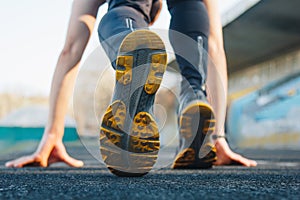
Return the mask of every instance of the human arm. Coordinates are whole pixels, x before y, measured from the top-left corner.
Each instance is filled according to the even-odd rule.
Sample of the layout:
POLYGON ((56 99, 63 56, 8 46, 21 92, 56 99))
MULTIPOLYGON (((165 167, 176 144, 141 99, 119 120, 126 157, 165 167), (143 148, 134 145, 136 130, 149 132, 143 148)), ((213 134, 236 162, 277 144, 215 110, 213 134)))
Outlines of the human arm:
POLYGON ((79 167, 83 165, 83 162, 75 159, 69 156, 62 141, 64 133, 64 122, 70 97, 72 93, 77 72, 80 60, 92 32, 99 6, 103 4, 106 0, 74 0, 73 4, 71 17, 69 23, 65 44, 60 54, 53 77, 49 101, 50 106, 48 120, 42 139, 38 147, 34 153, 6 163, 6 167, 22 167, 30 164, 45 167, 54 162, 64 162, 69 165, 75 167, 79 167))
MULTIPOLYGON (((214 134, 221 136, 225 136, 224 126, 226 114, 227 98, 228 83, 227 74, 227 66, 225 53, 224 49, 223 38, 222 26, 221 21, 219 14, 218 7, 218 0, 203 0, 204 3, 207 9, 210 24, 209 35, 209 51, 208 53, 211 58, 213 62, 214 66, 208 66, 208 74, 207 81, 208 99, 214 109, 216 117, 216 130, 214 134)), ((246 158, 232 151, 224 137, 220 137, 216 141, 215 145, 217 150, 217 154, 218 160, 213 164, 218 165, 222 165, 234 163, 238 163, 247 166, 255 166, 258 164, 254 161, 246 158)))
POLYGON ((215 134, 224 135, 224 125, 226 113, 227 97, 228 84, 227 73, 227 69, 226 58, 224 49, 222 27, 221 22, 217 5, 217 0, 203 0, 204 3, 207 9, 209 20, 210 25, 209 32, 209 38, 208 45, 209 43, 208 53, 213 63, 208 63, 208 70, 207 87, 209 98, 210 103, 211 102, 214 109, 217 121, 215 134))

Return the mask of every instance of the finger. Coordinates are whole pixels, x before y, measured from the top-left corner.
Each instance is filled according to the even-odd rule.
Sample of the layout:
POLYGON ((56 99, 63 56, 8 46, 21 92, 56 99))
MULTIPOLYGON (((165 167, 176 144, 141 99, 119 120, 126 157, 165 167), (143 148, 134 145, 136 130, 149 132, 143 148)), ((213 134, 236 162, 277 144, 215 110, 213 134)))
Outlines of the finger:
POLYGON ((14 164, 15 169, 16 168, 20 168, 28 164, 35 162, 34 158, 32 157, 27 157, 29 156, 22 158, 17 160, 14 164))
POLYGON ((25 157, 21 157, 17 159, 10 161, 5 164, 6 167, 9 167, 20 168, 27 164, 34 162, 34 158, 31 156, 23 156, 25 157))
POLYGON ((253 160, 248 159, 238 154, 233 153, 232 158, 231 156, 232 161, 234 161, 240 163, 245 166, 250 167, 252 167, 257 166, 257 162, 253 160))
POLYGON ((20 158, 6 162, 5 165, 7 167, 16 167, 14 166, 18 164, 19 163, 20 163, 21 160, 26 159, 26 157, 20 157, 20 158))
POLYGON ((75 159, 68 155, 65 155, 62 159, 62 161, 66 163, 68 165, 72 167, 82 167, 84 165, 83 161, 75 159))
POLYGON ((12 167, 13 163, 13 161, 9 161, 5 163, 5 167, 12 167))

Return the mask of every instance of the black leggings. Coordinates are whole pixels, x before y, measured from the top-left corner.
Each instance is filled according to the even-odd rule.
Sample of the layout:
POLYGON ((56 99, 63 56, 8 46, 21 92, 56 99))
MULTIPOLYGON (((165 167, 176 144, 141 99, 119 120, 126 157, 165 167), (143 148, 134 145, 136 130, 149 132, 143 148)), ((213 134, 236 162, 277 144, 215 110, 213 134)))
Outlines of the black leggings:
MULTIPOLYGON (((202 69, 198 70, 200 54, 198 49, 197 42, 191 42, 187 45, 186 40, 181 39, 180 34, 176 34, 173 30, 189 36, 193 41, 197 41, 198 37, 201 36, 203 40, 203 46, 206 51, 208 50, 209 22, 206 9, 202 1, 198 0, 168 0, 167 2, 171 18, 169 35, 171 44, 172 44, 181 73, 183 76, 194 89, 200 89, 205 82, 206 76, 206 56, 203 57, 204 63, 202 69)), ((108 11, 99 24, 98 31, 100 41, 103 47, 110 59, 114 68, 115 68, 115 60, 117 56, 118 49, 124 37, 135 29, 147 28, 149 23, 145 20, 144 15, 135 9, 127 6, 119 6, 108 11)))

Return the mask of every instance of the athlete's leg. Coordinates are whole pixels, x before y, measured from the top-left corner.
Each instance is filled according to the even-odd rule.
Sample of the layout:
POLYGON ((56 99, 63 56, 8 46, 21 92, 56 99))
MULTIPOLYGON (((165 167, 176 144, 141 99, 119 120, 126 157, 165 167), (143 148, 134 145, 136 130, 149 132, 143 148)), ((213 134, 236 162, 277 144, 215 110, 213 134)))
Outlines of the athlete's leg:
POLYGON ((112 63, 112 65, 115 69, 115 61, 121 43, 125 37, 127 35, 131 32, 137 29, 147 28, 149 24, 147 22, 144 17, 140 12, 133 8, 125 6, 121 6, 108 11, 101 21, 98 28, 98 33, 101 44, 108 56, 112 63))
POLYGON ((170 30, 169 34, 171 43, 175 52, 177 61, 182 75, 182 79, 179 112, 179 123, 180 143, 178 153, 173 164, 173 168, 210 168, 215 160, 215 149, 209 139, 214 129, 214 125, 215 121, 212 107, 207 102, 205 92, 203 88, 206 78, 207 71, 206 66, 207 54, 202 51, 202 46, 207 52, 208 46, 209 23, 206 9, 202 1, 198 0, 190 0, 186 1, 180 0, 169 0, 168 5, 171 16, 170 30), (200 40, 202 45, 199 45, 200 40))
POLYGON ((157 158, 159 147, 159 140, 158 127, 152 115, 152 106, 154 102, 154 98, 160 84, 166 65, 166 55, 164 45, 159 36, 148 30, 133 30, 136 29, 147 28, 148 24, 144 19, 141 13, 131 7, 123 6, 112 9, 103 18, 99 27, 99 37, 102 45, 110 59, 116 71, 116 84, 113 95, 112 102, 104 114, 100 129, 100 148, 102 157, 105 163, 111 172, 119 176, 141 176, 149 172, 155 163, 157 158))
POLYGON ((203 41, 203 46, 206 51, 208 50, 208 46, 209 24, 207 12, 205 6, 201 0, 190 0, 186 1, 174 0, 167 0, 169 11, 171 15, 170 30, 169 34, 172 45, 176 54, 176 59, 179 65, 181 72, 183 76, 189 83, 194 89, 200 89, 205 82, 206 76, 206 65, 205 61, 206 59, 204 56, 202 61, 199 60, 200 57, 197 43, 198 41, 198 37, 201 36, 203 41), (194 40, 196 42, 189 42, 189 45, 186 45, 187 41, 177 33, 172 31, 173 30, 182 33, 194 40), (200 65, 203 69, 197 69, 200 65), (201 65, 199 64, 204 61, 201 65))

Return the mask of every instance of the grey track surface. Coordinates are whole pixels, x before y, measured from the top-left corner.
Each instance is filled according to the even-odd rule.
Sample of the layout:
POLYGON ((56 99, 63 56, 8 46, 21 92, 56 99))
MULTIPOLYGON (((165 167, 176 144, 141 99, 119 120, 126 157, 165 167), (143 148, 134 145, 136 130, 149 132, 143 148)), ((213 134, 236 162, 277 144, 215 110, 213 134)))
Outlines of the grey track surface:
POLYGON ((109 173, 104 166, 99 164, 81 145, 72 143, 67 145, 68 151, 74 156, 85 161, 86 165, 84 168, 76 169, 62 165, 58 165, 48 168, 37 168, 29 167, 21 169, 8 169, 3 166, 6 160, 16 157, 25 153, 19 150, 13 153, 0 154, 0 199, 144 199, 235 199, 299 199, 300 195, 300 151, 260 150, 244 150, 243 154, 249 156, 258 160, 259 166, 254 168, 247 168, 238 166, 215 167, 210 170, 177 170, 163 169, 155 171, 141 178, 119 178, 109 173))

